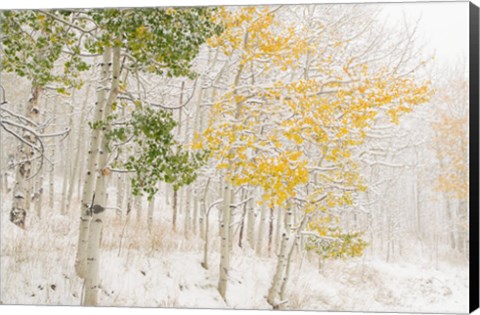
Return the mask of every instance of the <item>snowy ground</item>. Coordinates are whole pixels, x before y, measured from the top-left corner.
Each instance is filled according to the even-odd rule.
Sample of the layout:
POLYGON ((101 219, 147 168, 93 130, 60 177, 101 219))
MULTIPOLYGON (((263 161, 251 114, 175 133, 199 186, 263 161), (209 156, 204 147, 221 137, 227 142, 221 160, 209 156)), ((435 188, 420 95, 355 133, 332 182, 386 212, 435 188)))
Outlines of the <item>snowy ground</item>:
MULTIPOLYGON (((149 233, 145 222, 137 223, 133 216, 126 227, 121 246, 121 232, 125 223, 115 218, 113 213, 109 216, 103 234, 101 264, 102 291, 100 295, 100 304, 107 306, 138 306, 161 307, 271 309, 265 299, 276 263, 274 256, 257 258, 250 249, 235 248, 233 258, 226 304, 216 290, 218 278, 218 241, 212 237, 210 262, 210 269, 206 270, 199 265, 202 259, 202 241, 195 239, 185 240, 182 233, 173 233, 167 215, 162 216, 160 211, 156 211, 154 232, 149 233)), ((327 262, 319 272, 317 259, 298 259, 292 268, 288 291, 289 309, 318 310, 444 312, 468 312, 468 269, 466 264, 440 261, 437 268, 428 258, 418 257, 414 260, 392 263, 368 257, 350 260, 327 262)), ((1 304, 18 304, 79 305, 82 283, 75 274, 73 267, 77 240, 78 218, 74 213, 67 216, 47 213, 40 221, 31 214, 26 232, 17 228, 8 221, 10 196, 3 196, 1 231, 1 304)), ((217 215, 212 215, 213 222, 217 215)))

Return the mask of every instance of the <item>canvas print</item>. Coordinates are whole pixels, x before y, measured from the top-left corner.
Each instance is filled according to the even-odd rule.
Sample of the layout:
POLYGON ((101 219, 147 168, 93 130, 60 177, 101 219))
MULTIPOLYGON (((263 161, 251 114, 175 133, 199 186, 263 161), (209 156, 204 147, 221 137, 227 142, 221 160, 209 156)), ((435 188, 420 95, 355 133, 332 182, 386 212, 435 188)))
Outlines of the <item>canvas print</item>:
POLYGON ((427 2, 421 3, 327 4, 240 6, 1 10, 0 167, 1 219, 1 273, 0 298, 2 304, 292 310, 467 313, 469 309, 470 202, 469 69, 469 2, 427 2))

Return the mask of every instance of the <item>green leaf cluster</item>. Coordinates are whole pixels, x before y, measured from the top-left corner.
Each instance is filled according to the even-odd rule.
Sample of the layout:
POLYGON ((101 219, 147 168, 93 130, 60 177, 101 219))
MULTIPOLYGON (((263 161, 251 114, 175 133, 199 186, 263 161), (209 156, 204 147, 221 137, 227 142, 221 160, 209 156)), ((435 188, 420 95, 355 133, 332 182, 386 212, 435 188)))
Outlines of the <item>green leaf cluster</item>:
POLYGON ((306 251, 313 251, 325 259, 343 259, 349 257, 358 257, 362 255, 368 244, 362 239, 362 235, 360 232, 348 233, 343 233, 337 226, 329 228, 328 238, 324 238, 315 236, 309 236, 305 244, 306 251))
POLYGON ((215 34, 219 34, 222 30, 220 26, 212 22, 212 15, 216 8, 208 8, 197 7, 193 8, 141 8, 119 9, 98 9, 90 11, 91 18, 104 30, 98 39, 89 38, 86 42, 86 49, 92 53, 101 53, 106 46, 119 46, 131 57, 131 67, 147 72, 173 77, 182 76, 194 77, 194 73, 190 71, 191 62, 198 53, 200 45, 204 43, 207 39, 215 34))
POLYGON ((194 77, 194 73, 190 70, 192 61, 199 51, 200 45, 213 35, 221 32, 222 28, 211 20, 216 8, 195 7, 174 9, 168 8, 100 9, 95 9, 79 12, 67 10, 51 10, 47 11, 27 10, 4 11, 0 13, 2 41, 2 71, 13 72, 20 76, 29 78, 35 86, 44 86, 50 83, 56 83, 61 91, 66 87, 80 88, 82 83, 80 73, 91 67, 82 57, 82 53, 101 54, 105 47, 120 46, 124 54, 129 57, 129 66, 140 71, 170 76, 183 76, 194 77), (62 69, 56 69, 60 65, 62 69))
POLYGON ((130 144, 133 153, 129 155, 126 161, 118 164, 134 174, 132 180, 133 194, 137 195, 143 192, 147 193, 150 199, 157 191, 157 182, 164 182, 172 184, 174 191, 178 190, 181 186, 191 184, 196 178, 198 169, 205 164, 208 152, 202 151, 191 152, 184 149, 175 139, 172 132, 177 124, 169 111, 149 108, 133 112, 131 121, 121 127, 112 129, 107 136, 113 141, 124 142, 128 139, 132 139, 130 144))
POLYGON ((44 86, 50 83, 57 83, 61 92, 70 87, 80 88, 82 83, 80 72, 87 70, 90 66, 77 54, 81 51, 78 45, 78 32, 50 16, 54 15, 62 19, 71 15, 69 11, 55 10, 50 11, 51 15, 46 15, 39 11, 31 10, 18 10, 14 11, 4 11, 0 13, 1 25, 2 43, 2 71, 15 73, 19 76, 29 78, 34 86, 44 86), (64 49, 73 52, 60 61, 64 49), (54 71, 60 63, 63 67, 63 71, 54 71))

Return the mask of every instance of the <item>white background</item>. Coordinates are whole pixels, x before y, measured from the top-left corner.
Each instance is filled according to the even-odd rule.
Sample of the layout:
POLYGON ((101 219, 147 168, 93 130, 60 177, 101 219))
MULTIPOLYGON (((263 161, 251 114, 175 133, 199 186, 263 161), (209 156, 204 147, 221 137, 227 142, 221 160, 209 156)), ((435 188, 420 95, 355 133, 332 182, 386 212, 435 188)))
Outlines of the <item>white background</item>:
MULTIPOLYGON (((77 1, 69 0, 8 0, 8 2, 0 2, 0 9, 44 8, 67 8, 80 7, 84 8, 95 7, 104 7, 113 6, 120 7, 143 6, 164 6, 219 5, 264 4, 276 4, 280 3, 285 4, 320 3, 350 3, 377 2, 370 0, 335 0, 262 0, 258 1, 246 0, 230 0, 226 1, 216 0, 178 0, 174 1, 158 0, 76 0, 77 1)), ((267 311, 217 310, 196 310, 180 309, 124 308, 102 307, 90 308, 82 307, 70 307, 22 306, 10 306, 0 305, 0 314, 37 314, 41 315, 46 314, 50 315, 63 314, 73 315, 82 314, 117 314, 121 315, 134 313, 142 315, 155 314, 196 315, 256 315, 265 314, 267 311)), ((340 312, 330 312, 327 314, 338 315, 355 315, 360 313, 340 312)), ((296 312, 293 311, 286 314, 291 315, 308 314, 314 312, 296 312)), ((480 7, 480 0, 474 0, 473 3, 480 7)), ((397 2, 399 1, 384 0, 381 2, 397 2)), ((480 315, 480 311, 478 310, 472 314, 480 315)), ((416 2, 411 0, 404 0, 404 2, 416 2)), ((374 313, 381 315, 386 313, 374 313)))

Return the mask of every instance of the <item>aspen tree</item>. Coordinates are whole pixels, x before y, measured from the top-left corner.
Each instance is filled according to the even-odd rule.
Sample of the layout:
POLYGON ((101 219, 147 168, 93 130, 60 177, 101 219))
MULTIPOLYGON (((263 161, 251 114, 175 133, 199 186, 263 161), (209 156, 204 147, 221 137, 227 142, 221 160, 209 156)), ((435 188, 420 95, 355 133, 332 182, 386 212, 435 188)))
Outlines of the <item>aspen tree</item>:
POLYGON ((23 121, 24 125, 20 126, 21 134, 18 138, 20 142, 17 152, 17 158, 21 161, 16 170, 16 177, 13 192, 13 203, 10 215, 10 221, 20 227, 25 229, 25 221, 31 196, 30 193, 31 177, 35 176, 43 166, 44 149, 41 134, 38 130, 38 117, 41 110, 40 105, 40 99, 43 94, 45 86, 50 83, 58 84, 58 92, 65 92, 65 87, 72 86, 78 87, 82 83, 77 79, 78 73, 88 68, 87 64, 78 58, 73 58, 66 62, 60 62, 64 67, 63 72, 58 73, 54 72, 55 63, 61 58, 63 47, 70 47, 77 44, 77 37, 73 30, 67 28, 49 15, 42 11, 23 10, 25 11, 2 11, 2 46, 4 54, 2 56, 2 72, 13 72, 22 77, 29 79, 31 83, 31 93, 25 107, 25 113, 23 121), (32 161, 40 156, 39 168, 33 169, 32 161))
POLYGON ((155 207, 155 196, 154 196, 150 198, 149 197, 148 204, 147 223, 147 224, 149 231, 152 231, 153 221, 153 215, 155 207))
MULTIPOLYGON (((89 227, 92 216, 91 209, 93 205, 95 184, 97 178, 96 174, 100 171, 98 162, 100 138, 100 128, 93 128, 90 138, 90 144, 87 158, 85 180, 81 200, 81 211, 78 241, 75 264, 75 269, 78 276, 85 279, 89 227)), ((106 91, 104 88, 108 81, 109 65, 109 58, 105 51, 100 64, 102 80, 99 83, 96 94, 96 99, 92 126, 99 125, 104 118, 104 103, 106 99, 106 91)))
POLYGON ((251 249, 255 249, 255 236, 256 216, 255 209, 253 205, 254 203, 254 199, 252 195, 252 199, 248 201, 247 206, 247 241, 251 249))
MULTIPOLYGON (((136 71, 153 73, 159 75, 165 74, 171 76, 191 75, 190 62, 198 51, 198 46, 211 34, 218 31, 215 25, 209 21, 209 16, 214 10, 206 8, 166 9, 154 9, 149 8, 122 10, 117 9, 101 10, 91 10, 80 13, 86 24, 91 24, 103 37, 90 37, 84 42, 86 51, 91 54, 104 54, 104 58, 110 58, 106 50, 113 49, 115 67, 121 67, 117 63, 140 62, 136 71), (116 23, 119 19, 123 19, 126 15, 135 16, 134 23, 116 23), (196 32, 185 32, 179 25, 190 25, 196 32), (171 45, 174 38, 181 39, 182 45, 171 45), (165 64, 155 62, 158 58, 165 59, 165 64), (173 49, 167 51, 160 48, 168 45, 173 49), (169 28, 171 32, 165 33, 164 28, 169 28), (118 60, 122 54, 129 56, 118 60), (198 18, 192 19, 192 15, 198 18)), ((97 106, 98 114, 90 124, 92 130, 91 139, 92 143, 90 152, 92 153, 82 200, 82 212, 76 262, 76 270, 80 277, 86 277, 85 286, 84 304, 93 305, 97 303, 97 294, 99 282, 99 245, 104 213, 100 209, 105 209, 105 187, 107 178, 110 172, 110 166, 106 164, 109 151, 109 143, 119 139, 125 141, 126 126, 116 129, 110 128, 109 123, 113 116, 113 108, 118 106, 118 96, 121 92, 124 100, 138 107, 143 101, 134 98, 123 81, 120 88, 119 74, 109 75, 109 62, 103 62, 97 93, 97 106), (111 87, 107 86, 110 79, 112 82, 111 87), (100 161, 95 161, 98 154, 100 161), (97 152, 100 144, 101 152, 97 152), (85 274, 85 266, 89 270, 85 274), (97 210, 92 208, 98 205, 97 210), (98 181, 94 183, 96 176, 98 181)), ((132 178, 132 192, 137 195, 143 186, 137 179, 145 177, 141 170, 137 168, 137 173, 132 178)), ((177 174, 169 174, 169 180, 173 181, 177 174)), ((154 188, 149 187, 148 192, 153 193, 154 188)), ((131 159, 129 165, 133 165, 136 161, 131 159)), ((135 135, 140 136, 137 129, 135 135)), ((195 176, 189 176, 190 181, 195 176)))
MULTIPOLYGON (((101 287, 100 268, 100 237, 102 229, 106 206, 106 195, 107 181, 111 172, 107 164, 109 152, 108 141, 106 136, 109 132, 109 126, 107 125, 101 128, 99 135, 100 141, 98 163, 98 171, 96 174, 96 179, 93 202, 91 208, 92 213, 88 233, 85 282, 85 288, 83 305, 97 305, 98 301, 98 291, 101 287)), ((121 66, 121 51, 119 46, 114 46, 113 48, 105 47, 102 62, 106 64, 107 71, 101 75, 103 79, 100 86, 100 90, 107 91, 107 85, 111 79, 111 88, 108 89, 109 93, 102 92, 99 100, 101 104, 104 117, 108 117, 112 111, 112 106, 116 98, 119 91, 119 85, 121 66), (111 74, 109 72, 111 63, 111 74)))
MULTIPOLYGON (((219 97, 212 108, 210 122, 200 138, 198 147, 210 149, 214 165, 227 174, 226 190, 231 191, 233 187, 247 185, 260 188, 262 193, 259 203, 270 210, 270 223, 268 229, 268 249, 272 244, 273 219, 276 215, 274 209, 284 209, 287 201, 295 201, 310 218, 305 227, 319 237, 314 244, 319 244, 325 230, 330 225, 335 233, 329 237, 338 239, 322 249, 335 257, 346 251, 354 255, 360 254, 365 246, 359 239, 359 234, 344 233, 333 224, 337 218, 323 215, 338 208, 352 205, 357 191, 365 190, 356 163, 351 159, 354 148, 363 143, 366 130, 370 127, 377 115, 385 115, 394 123, 398 123, 399 117, 430 98, 429 82, 416 82, 412 77, 398 76, 397 69, 372 67, 357 56, 360 62, 353 63, 345 48, 350 40, 334 30, 332 40, 338 41, 334 46, 329 38, 323 43, 324 38, 316 35, 317 29, 305 25, 294 28, 275 20, 282 8, 262 9, 250 7, 230 11, 224 10, 219 15, 227 27, 223 34, 210 40, 211 46, 222 50, 227 57, 235 53, 238 70, 232 78, 231 89, 219 97), (238 79, 248 64, 256 62, 257 67, 265 67, 262 76, 265 84, 252 86, 238 79), (309 73, 296 80, 291 71, 317 71, 315 77, 309 73), (306 185, 312 186, 317 175, 322 177, 322 182, 307 190, 306 185), (275 77, 286 77, 291 79, 269 81, 268 73, 275 77), (299 68, 299 60, 308 62, 307 68, 299 68), (281 75, 290 70, 290 76, 281 75), (339 247, 340 242, 346 246, 339 247)), ((228 261, 221 258, 219 292, 225 298, 228 261)), ((280 275, 285 269, 287 249, 281 247, 278 266, 280 275)), ((230 216, 229 207, 223 206, 222 229, 230 216)), ((278 296, 281 284, 275 281, 272 295, 278 296)), ((230 241, 222 230, 221 242, 230 241)), ((225 247, 222 243, 222 257, 228 257, 225 247)), ((230 193, 224 193, 225 201, 229 203, 230 193)), ((260 223, 259 243, 264 226, 260 223)), ((261 246, 256 247, 257 252, 261 252, 261 246)))

